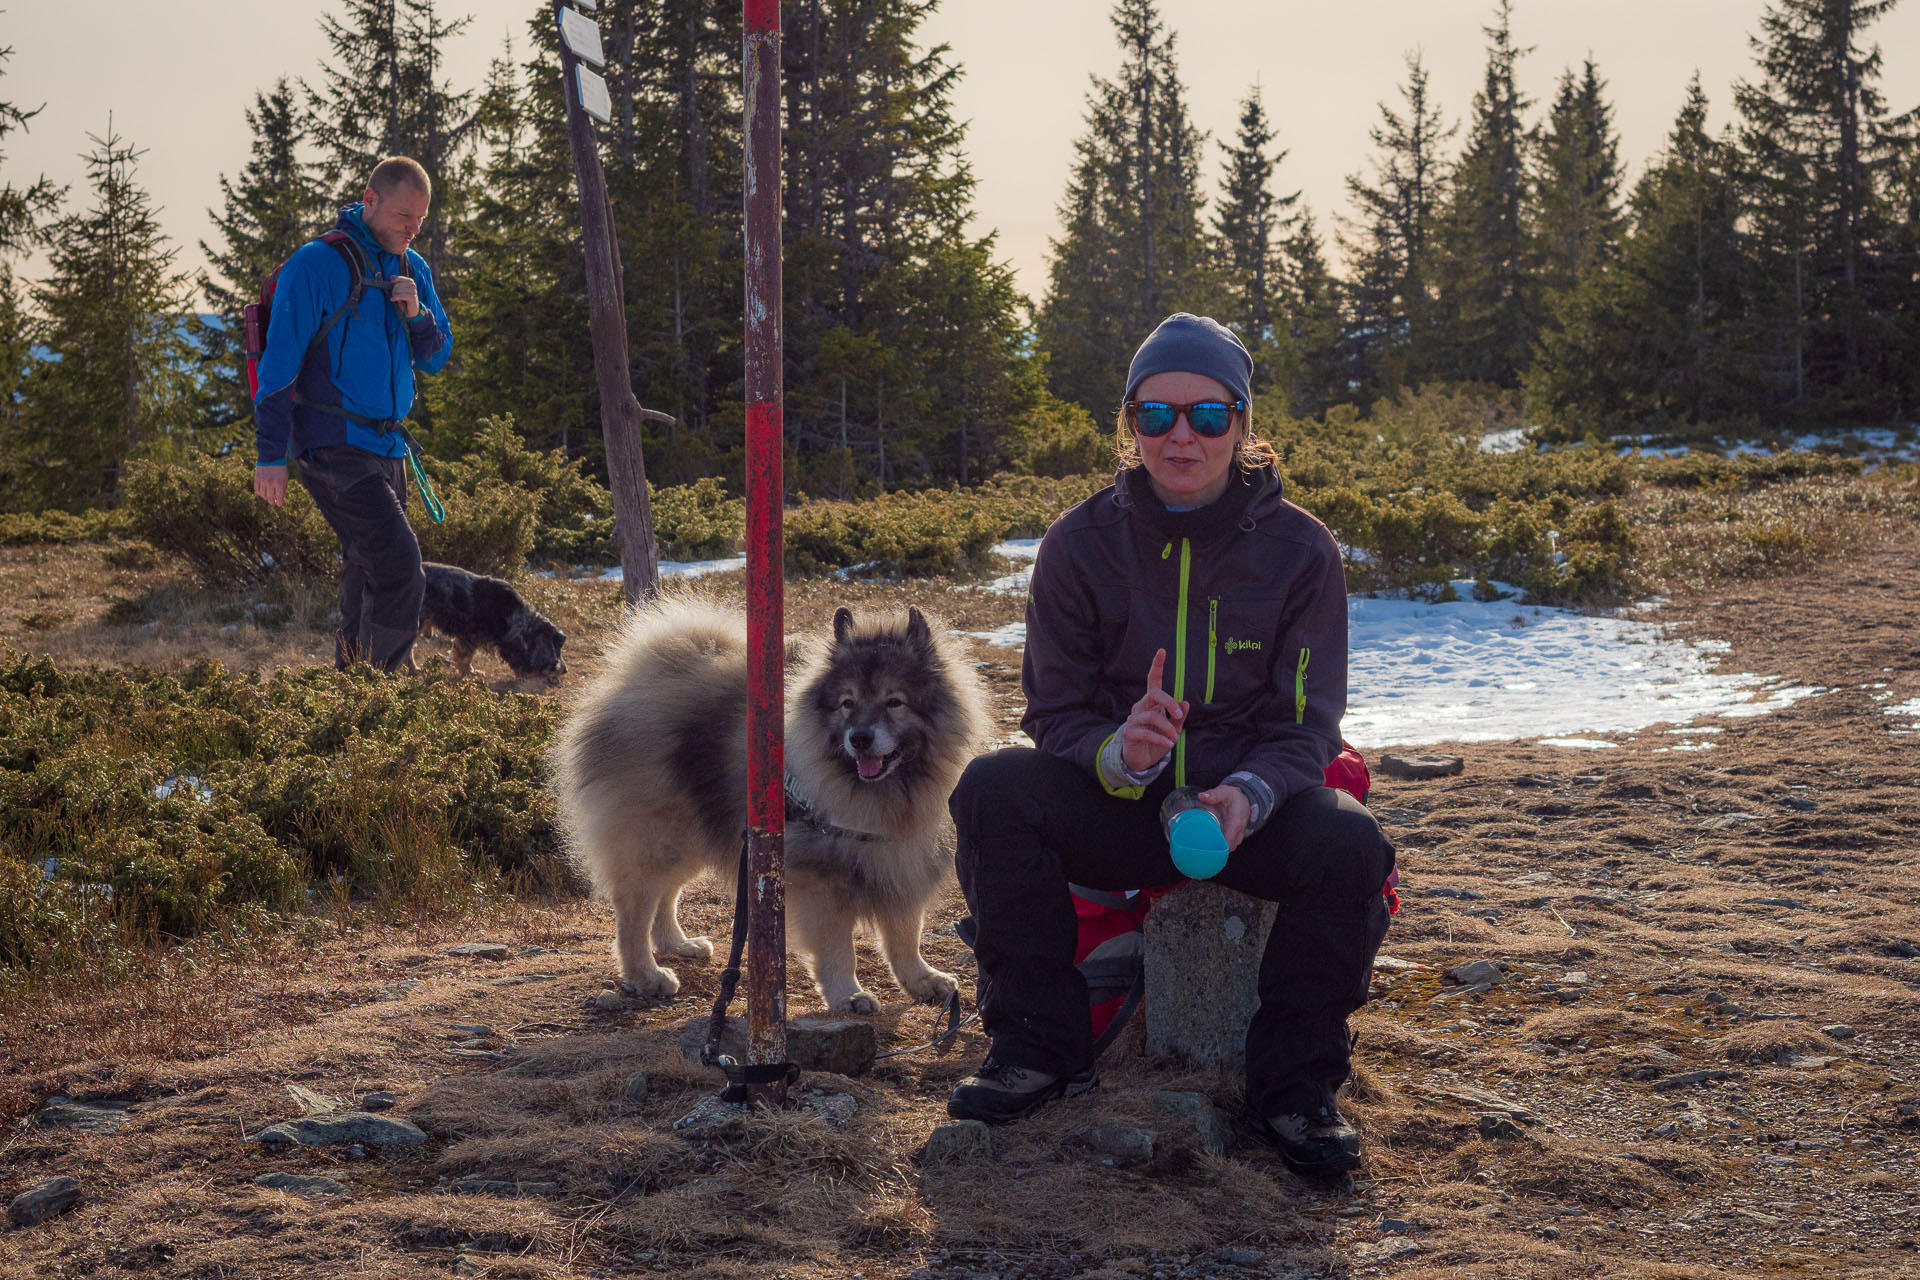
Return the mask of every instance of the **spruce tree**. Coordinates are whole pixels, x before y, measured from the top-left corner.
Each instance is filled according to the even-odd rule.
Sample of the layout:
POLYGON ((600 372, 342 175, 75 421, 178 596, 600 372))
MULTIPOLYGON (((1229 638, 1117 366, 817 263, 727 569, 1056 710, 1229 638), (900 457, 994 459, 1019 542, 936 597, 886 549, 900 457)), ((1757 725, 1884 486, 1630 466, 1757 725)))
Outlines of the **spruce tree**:
POLYGON ((787 425, 799 455, 798 481, 816 492, 844 492, 850 484, 909 486, 941 479, 975 479, 994 451, 979 427, 1023 410, 1031 392, 1012 277, 992 259, 992 240, 966 234, 976 182, 963 154, 964 126, 953 114, 952 95, 959 73, 945 46, 921 48, 914 37, 934 5, 928 0, 837 0, 800 6, 786 70, 787 425))
POLYGON ((1898 0, 1775 0, 1761 20, 1761 34, 1750 38, 1761 77, 1735 87, 1753 216, 1759 314, 1756 318, 1760 357, 1773 367, 1770 402, 1810 412, 1889 414, 1899 400, 1895 371, 1902 363, 1891 313, 1897 304, 1886 252, 1897 233, 1883 202, 1888 180, 1911 145, 1911 116, 1890 117, 1876 84, 1883 64, 1878 46, 1863 47, 1865 30, 1894 7, 1898 0))
POLYGON ((1282 287, 1278 241, 1294 227, 1298 190, 1281 197, 1271 190, 1272 177, 1288 153, 1284 149, 1270 152, 1276 136, 1256 85, 1241 104, 1236 142, 1226 149, 1226 177, 1221 199, 1212 221, 1224 276, 1224 289, 1234 300, 1230 314, 1218 317, 1235 325, 1251 349, 1266 346, 1274 339, 1275 314, 1282 287))
POLYGON ((530 446, 592 457, 601 466, 597 397, 588 332, 584 259, 572 161, 564 130, 557 53, 550 14, 542 13, 529 27, 548 41, 522 69, 513 64, 511 47, 493 62, 475 114, 485 159, 460 236, 467 258, 459 291, 445 302, 457 336, 456 358, 441 375, 421 384, 431 425, 421 436, 430 452, 454 456, 470 446, 480 418, 510 416, 530 446))
POLYGON ((1615 254, 1625 224, 1620 201, 1622 174, 1612 108, 1604 96, 1605 85, 1589 57, 1577 81, 1571 68, 1562 74, 1541 142, 1535 196, 1534 218, 1544 285, 1550 296, 1572 290, 1615 254))
MULTIPOLYGON (((467 27, 471 19, 442 20, 434 0, 338 0, 342 15, 325 14, 320 21, 329 49, 318 88, 303 83, 308 113, 307 131, 319 150, 322 187, 342 206, 359 201, 372 167, 385 157, 404 153, 421 162, 434 184, 433 206, 418 249, 440 279, 452 228, 463 218, 463 165, 473 138, 472 94, 456 90, 443 79, 444 44, 467 27)), ((457 282, 447 279, 447 292, 457 291, 457 282)), ((542 15, 551 28, 551 14, 542 15)))
POLYGON ((1739 188, 1732 145, 1712 138, 1706 129, 1708 103, 1696 73, 1664 149, 1637 185, 1631 200, 1631 226, 1615 259, 1590 272, 1562 302, 1558 325, 1544 334, 1526 385, 1533 403, 1576 435, 1595 429, 1652 428, 1725 419, 1741 411, 1751 372, 1741 364, 1739 346, 1746 307, 1739 188))
MULTIPOLYGON (((42 176, 23 186, 15 184, 10 173, 0 184, 0 493, 24 494, 20 409, 17 394, 31 362, 30 319, 12 270, 13 260, 43 240, 46 220, 54 213, 67 190, 42 176)), ((10 133, 24 130, 40 109, 25 110, 8 101, 0 100, 0 147, 10 133)), ((13 52, 11 47, 0 48, 0 75, 13 52)), ((0 151, 0 163, 4 163, 4 151, 0 151)))
POLYGON ((1287 374, 1285 408, 1297 417, 1321 416, 1332 405, 1353 399, 1347 353, 1343 348, 1344 302, 1342 286, 1326 264, 1324 249, 1310 210, 1303 209, 1293 235, 1286 241, 1284 259, 1284 306, 1287 328, 1287 374))
POLYGON ((212 425, 223 426, 252 416, 244 364, 243 307, 257 300, 260 282, 301 246, 331 225, 327 202, 303 153, 304 119, 291 84, 283 76, 269 93, 258 93, 245 115, 252 137, 250 156, 234 179, 221 175, 222 210, 208 212, 222 243, 217 247, 199 242, 210 267, 200 273, 199 286, 219 323, 202 327, 201 338, 215 410, 212 425))
POLYGON ((1356 215, 1342 239, 1352 269, 1349 291, 1348 371, 1367 400, 1409 384, 1417 386, 1435 373, 1440 355, 1433 296, 1435 259, 1441 212, 1443 158, 1439 150, 1458 126, 1444 126, 1438 108, 1429 98, 1428 75, 1418 51, 1406 56, 1407 80, 1401 89, 1403 112, 1379 103, 1380 122, 1369 131, 1376 153, 1371 180, 1357 174, 1346 179, 1356 215))
POLYGON ((1048 288, 1037 317, 1038 339, 1050 358, 1050 384, 1055 393, 1102 419, 1109 418, 1122 391, 1129 355, 1151 328, 1173 310, 1212 312, 1221 307, 1216 275, 1210 270, 1197 173, 1205 136, 1189 121, 1172 33, 1166 29, 1153 0, 1119 0, 1111 19, 1125 59, 1115 80, 1096 78, 1088 96, 1087 131, 1075 142, 1075 158, 1061 206, 1062 234, 1052 245, 1048 288))
POLYGON ((39 319, 33 335, 53 356, 37 363, 22 387, 24 424, 38 496, 49 505, 72 506, 98 503, 112 496, 128 459, 140 453, 183 447, 191 421, 193 350, 184 333, 189 281, 172 268, 178 249, 166 244, 151 197, 135 180, 140 152, 109 125, 106 138, 89 135, 96 148, 85 157, 94 206, 58 219, 49 231, 49 275, 32 292, 39 319))
POLYGON ((1533 239, 1528 223, 1529 185, 1524 164, 1529 138, 1521 117, 1530 103, 1519 94, 1515 79, 1516 62, 1526 52, 1511 41, 1511 0, 1500 0, 1496 26, 1484 29, 1490 42, 1483 86, 1473 99, 1471 123, 1459 162, 1452 173, 1440 269, 1439 307, 1447 336, 1447 352, 1440 374, 1451 379, 1514 386, 1525 367, 1540 317, 1539 285, 1533 239))

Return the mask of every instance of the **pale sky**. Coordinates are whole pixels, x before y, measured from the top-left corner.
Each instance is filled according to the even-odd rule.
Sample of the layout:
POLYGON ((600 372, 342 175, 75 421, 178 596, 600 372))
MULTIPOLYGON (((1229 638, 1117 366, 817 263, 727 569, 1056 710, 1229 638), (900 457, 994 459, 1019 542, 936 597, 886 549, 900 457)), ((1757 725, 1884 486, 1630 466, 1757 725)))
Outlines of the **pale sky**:
MULTIPOLYGON (((317 81, 326 0, 105 0, 76 4, 0 0, 0 43, 15 50, 0 81, 0 100, 46 110, 8 140, 0 180, 22 183, 41 173, 72 186, 70 202, 83 201, 87 133, 105 134, 109 111, 120 134, 147 151, 139 171, 188 270, 200 267, 219 175, 238 173, 251 140, 243 112, 281 74, 317 81)), ((1220 145, 1232 139, 1239 101, 1257 80, 1288 156, 1275 181, 1281 191, 1301 190, 1328 240, 1346 201, 1344 178, 1367 164, 1377 102, 1397 100, 1407 51, 1424 51, 1432 97, 1449 121, 1464 119, 1482 74, 1491 0, 1162 0, 1162 14, 1178 35, 1179 62, 1195 123, 1213 136, 1206 168, 1209 194, 1218 186, 1220 145)), ((977 179, 977 230, 998 229, 1000 256, 1015 266, 1024 290, 1037 297, 1045 286, 1045 261, 1091 74, 1112 76, 1120 58, 1109 24, 1110 0, 948 0, 922 29, 927 43, 946 42, 966 73, 956 93, 957 112, 971 123, 967 147, 977 179)), ((1700 70, 1717 128, 1730 118, 1731 83, 1754 75, 1748 40, 1767 4, 1762 0, 1515 0, 1515 43, 1534 50, 1520 62, 1520 84, 1540 119, 1561 70, 1591 54, 1607 80, 1629 173, 1635 176, 1663 142, 1693 70, 1700 70)), ((448 49, 447 74, 456 85, 477 87, 508 31, 524 57, 527 19, 550 8, 539 0, 442 0, 443 14, 472 13, 474 24, 448 49)), ((1920 1, 1897 9, 1870 31, 1887 56, 1882 88, 1895 111, 1920 105, 1920 1)))

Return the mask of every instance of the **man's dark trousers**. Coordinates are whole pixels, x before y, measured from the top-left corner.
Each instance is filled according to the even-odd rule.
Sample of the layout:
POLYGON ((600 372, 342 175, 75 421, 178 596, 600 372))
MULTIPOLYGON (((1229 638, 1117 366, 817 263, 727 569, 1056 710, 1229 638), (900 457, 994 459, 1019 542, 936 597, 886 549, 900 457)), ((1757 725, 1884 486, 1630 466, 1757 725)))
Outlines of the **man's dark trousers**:
POLYGON ((386 671, 413 669, 411 649, 417 634, 425 581, 418 541, 406 517, 407 492, 405 459, 381 457, 346 444, 316 447, 298 457, 298 476, 341 541, 343 564, 340 600, 341 624, 336 639, 336 666, 343 668, 352 661, 365 661, 386 671))
MULTIPOLYGON (((1068 883, 1119 891, 1178 881, 1158 820, 1159 801, 1174 787, 1169 767, 1139 800, 1111 796, 1083 767, 1033 748, 1009 748, 973 761, 949 803, 958 831, 956 863, 959 881, 975 922, 979 1010, 998 1062, 1066 1075, 1084 1068, 1092 1051, 1086 984, 1073 963, 1077 929, 1068 883)), ((1393 849, 1366 808, 1342 792, 1320 786, 1293 797, 1235 850, 1216 882, 1278 905, 1259 975, 1260 1005, 1247 1030, 1247 1099, 1259 1115, 1309 1114, 1332 1101, 1350 1068, 1346 1016, 1366 1002, 1373 960, 1389 923, 1381 888, 1393 865, 1393 849)))

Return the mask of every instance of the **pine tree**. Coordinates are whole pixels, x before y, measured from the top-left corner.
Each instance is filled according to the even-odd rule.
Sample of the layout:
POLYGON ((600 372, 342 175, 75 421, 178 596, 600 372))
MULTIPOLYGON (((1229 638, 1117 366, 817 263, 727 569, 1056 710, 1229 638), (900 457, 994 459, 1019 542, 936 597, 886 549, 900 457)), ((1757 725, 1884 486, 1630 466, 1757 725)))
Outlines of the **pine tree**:
POLYGON ((445 302, 457 337, 456 358, 441 375, 421 384, 432 426, 420 434, 427 449, 440 456, 456 456, 470 446, 480 419, 510 416, 530 446, 592 457, 601 466, 597 396, 588 337, 584 260, 574 175, 560 94, 557 43, 550 14, 542 13, 529 27, 547 42, 522 69, 514 66, 510 46, 493 62, 476 110, 478 139, 487 154, 461 235, 467 256, 458 293, 445 302))
POLYGON ((1571 68, 1562 74, 1541 144, 1535 196, 1534 220, 1545 287, 1550 297, 1575 288, 1615 254, 1625 224, 1620 202, 1622 175, 1612 107, 1604 98, 1605 85, 1589 57, 1577 81, 1571 68))
POLYGON ((965 476, 972 481, 995 451, 978 426, 1022 410, 1031 393, 1012 276, 992 259, 992 240, 967 236, 975 180, 963 154, 964 126, 953 114, 952 93, 959 74, 945 46, 918 48, 914 35, 934 6, 929 0, 839 0, 800 7, 786 72, 787 430, 800 455, 799 482, 817 492, 843 492, 850 482, 892 487, 965 476))
MULTIPOLYGON (((307 131, 319 150, 322 187, 342 205, 358 202, 373 166, 388 155, 410 155, 425 167, 434 184, 433 206, 419 250, 440 281, 452 228, 462 219, 465 196, 461 178, 473 135, 472 95, 455 90, 442 79, 444 43, 464 30, 471 18, 443 22, 433 0, 338 0, 344 16, 324 15, 320 23, 329 47, 318 89, 303 82, 307 105, 307 131)), ((457 292, 457 282, 448 278, 446 293, 457 292)))
POLYGON ((1357 215, 1343 241, 1352 269, 1349 333, 1350 371, 1368 400, 1407 385, 1417 386, 1436 373, 1440 358, 1433 290, 1441 207, 1442 146, 1458 126, 1445 126, 1428 93, 1428 74, 1417 51, 1406 56, 1407 80, 1401 91, 1405 112, 1396 112, 1383 102, 1379 106, 1381 120, 1369 133, 1377 153, 1371 182, 1355 174, 1346 181, 1357 215))
POLYGON ((1893 370, 1900 364, 1885 253, 1897 230, 1885 216, 1882 193, 1911 141, 1911 117, 1890 117, 1875 83, 1881 71, 1881 51, 1861 46, 1865 31, 1899 0, 1775 0, 1761 20, 1761 35, 1750 38, 1761 78, 1734 89, 1753 207, 1762 353, 1775 369, 1772 403, 1807 410, 1883 415, 1892 412, 1898 394, 1893 370))
MULTIPOLYGON (((0 493, 24 493, 21 459, 19 390, 31 362, 30 320, 12 270, 12 260, 43 240, 45 222, 54 212, 67 191, 42 175, 26 186, 15 185, 10 176, 0 186, 0 493)), ((41 109, 25 110, 10 102, 0 101, 0 145, 10 133, 24 130, 41 109)), ((13 52, 11 47, 0 48, 0 75, 13 52)))
POLYGON ((211 269, 200 272, 199 287, 219 323, 202 327, 200 336, 216 408, 212 425, 223 426, 252 416, 247 386, 242 321, 243 307, 257 299, 260 282, 303 244, 330 226, 326 200, 302 151, 305 136, 303 119, 292 86, 283 76, 269 94, 256 93, 254 104, 245 114, 253 139, 250 156, 236 179, 220 176, 223 209, 208 212, 222 240, 219 248, 199 242, 211 269))
POLYGON ((1289 382, 1286 387, 1286 409, 1297 417, 1322 416, 1330 405, 1351 401, 1353 393, 1343 341, 1343 288, 1326 263, 1323 247, 1310 210, 1302 209, 1295 231, 1286 244, 1284 306, 1286 315, 1289 382))
POLYGON ((1040 343, 1050 358, 1050 382, 1054 393, 1103 419, 1109 416, 1123 388, 1128 356, 1156 323, 1173 310, 1212 312, 1221 306, 1217 282, 1210 268, 1197 175, 1205 136, 1190 123, 1178 71, 1174 35, 1166 30, 1153 0, 1119 0, 1111 18, 1125 58, 1116 80, 1096 79, 1088 98, 1087 131, 1075 142, 1075 159, 1061 207, 1062 235, 1052 243, 1048 290, 1036 320, 1040 343))
POLYGON ((1452 178, 1440 277, 1439 305, 1449 341, 1443 376, 1513 387, 1525 368, 1540 316, 1539 286, 1531 230, 1527 224, 1529 188, 1524 161, 1529 139, 1521 118, 1530 103, 1519 94, 1514 77, 1517 60, 1526 52, 1512 44, 1510 0, 1500 0, 1497 26, 1485 29, 1490 42, 1483 86, 1474 99, 1470 129, 1452 178))
POLYGON ((1563 299, 1558 326, 1544 334, 1526 385, 1533 402, 1578 435, 1588 430, 1722 420, 1740 411, 1751 372, 1741 366, 1738 349, 1746 306, 1742 284, 1746 271, 1739 227, 1741 209, 1733 146, 1706 133, 1707 101, 1696 73, 1666 146, 1637 185, 1631 201, 1632 225, 1615 260, 1600 265, 1563 299))
POLYGON ((178 249, 166 244, 150 195, 135 181, 139 152, 110 126, 105 139, 90 135, 96 149, 85 157, 94 203, 89 211, 62 216, 49 232, 49 275, 32 292, 40 319, 34 336, 53 356, 38 363, 22 388, 24 423, 38 495, 52 506, 92 504, 111 497, 127 461, 137 454, 185 444, 192 406, 192 349, 183 331, 188 281, 172 268, 178 249))
POLYGON ((1276 136, 1256 86, 1241 103, 1237 136, 1234 145, 1226 148, 1227 177, 1212 223, 1227 288, 1236 303, 1230 315, 1219 317, 1235 325, 1251 349, 1271 344, 1282 281, 1277 241, 1295 226, 1299 191, 1278 197, 1271 189, 1272 177, 1288 153, 1284 150, 1269 153, 1276 136))

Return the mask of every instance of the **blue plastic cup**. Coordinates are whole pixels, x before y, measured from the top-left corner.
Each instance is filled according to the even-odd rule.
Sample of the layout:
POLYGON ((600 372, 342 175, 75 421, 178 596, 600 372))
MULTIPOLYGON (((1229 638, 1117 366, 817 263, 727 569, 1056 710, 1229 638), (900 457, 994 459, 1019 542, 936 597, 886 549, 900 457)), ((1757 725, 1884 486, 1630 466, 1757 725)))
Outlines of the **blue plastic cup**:
POLYGON ((1162 825, 1176 869, 1189 879, 1209 879, 1224 869, 1229 857, 1229 849, 1219 822, 1212 812, 1199 803, 1197 788, 1186 787, 1177 789, 1166 798, 1161 807, 1162 825))

